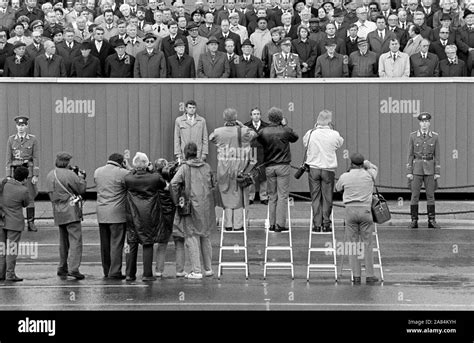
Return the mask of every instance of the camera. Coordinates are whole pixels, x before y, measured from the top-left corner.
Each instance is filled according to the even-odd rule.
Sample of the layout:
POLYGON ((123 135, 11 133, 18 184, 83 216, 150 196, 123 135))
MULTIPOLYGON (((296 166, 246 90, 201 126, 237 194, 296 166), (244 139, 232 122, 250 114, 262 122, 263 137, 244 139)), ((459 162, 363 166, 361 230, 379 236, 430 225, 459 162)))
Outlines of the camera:
POLYGON ((170 182, 173 178, 177 171, 179 167, 179 163, 175 161, 176 162, 168 162, 166 166, 164 166, 161 172, 162 175, 164 179, 168 182, 170 182))
POLYGON ((308 167, 306 163, 303 163, 298 169, 294 175, 295 178, 297 179, 301 178, 301 177, 308 169, 308 167))
POLYGON ((69 169, 73 171, 76 175, 80 176, 80 174, 83 175, 84 178, 86 178, 86 174, 85 170, 81 170, 77 165, 75 166, 69 166, 69 169))

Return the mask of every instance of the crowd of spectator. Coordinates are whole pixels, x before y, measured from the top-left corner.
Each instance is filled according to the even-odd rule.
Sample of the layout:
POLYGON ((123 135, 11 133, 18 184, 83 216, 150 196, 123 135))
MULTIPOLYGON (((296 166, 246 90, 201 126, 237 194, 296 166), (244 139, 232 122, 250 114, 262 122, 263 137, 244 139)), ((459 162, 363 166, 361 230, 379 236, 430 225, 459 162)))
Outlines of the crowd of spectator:
POLYGON ((239 0, 224 0, 223 6, 218 6, 215 0, 208 0, 205 4, 200 0, 187 4, 182 0, 174 0, 170 3, 164 0, 50 0, 23 0, 0 0, 0 75, 7 77, 93 77, 144 78, 283 78, 298 77, 309 78, 356 77, 444 77, 473 76, 474 42, 474 0, 466 0, 336 0, 323 2, 319 0, 254 0, 250 3, 239 0), (291 43, 291 54, 284 46, 291 43))

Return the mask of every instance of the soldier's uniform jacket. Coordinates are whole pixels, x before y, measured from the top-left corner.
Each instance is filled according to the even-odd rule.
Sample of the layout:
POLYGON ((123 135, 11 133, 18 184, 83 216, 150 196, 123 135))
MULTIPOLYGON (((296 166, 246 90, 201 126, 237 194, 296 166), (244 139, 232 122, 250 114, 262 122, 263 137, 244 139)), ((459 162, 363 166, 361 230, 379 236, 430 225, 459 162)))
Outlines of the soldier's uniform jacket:
POLYGON ((270 74, 270 78, 301 78, 302 74, 300 65, 299 56, 293 53, 289 53, 288 61, 285 61, 284 54, 281 52, 273 55, 273 60, 270 74))
POLYGON ((38 140, 33 134, 26 134, 22 143, 19 135, 16 134, 9 137, 7 144, 6 165, 6 175, 11 177, 13 176, 12 167, 23 165, 27 166, 29 170, 29 177, 35 176, 39 176, 39 170, 38 157, 39 151, 38 140))
POLYGON ((425 139, 420 129, 411 133, 409 141, 408 151, 407 174, 422 175, 429 175, 440 174, 440 151, 438 137, 438 133, 432 131, 428 131, 425 139))

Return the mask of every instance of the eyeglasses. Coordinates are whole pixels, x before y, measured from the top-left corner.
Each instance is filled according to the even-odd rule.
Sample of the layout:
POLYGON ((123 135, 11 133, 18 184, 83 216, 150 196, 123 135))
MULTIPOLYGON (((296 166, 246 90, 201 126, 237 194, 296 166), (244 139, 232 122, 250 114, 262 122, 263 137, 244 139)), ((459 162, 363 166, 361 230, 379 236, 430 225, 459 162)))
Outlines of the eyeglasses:
POLYGON ((154 43, 154 40, 153 39, 149 39, 144 42, 148 43, 154 43))

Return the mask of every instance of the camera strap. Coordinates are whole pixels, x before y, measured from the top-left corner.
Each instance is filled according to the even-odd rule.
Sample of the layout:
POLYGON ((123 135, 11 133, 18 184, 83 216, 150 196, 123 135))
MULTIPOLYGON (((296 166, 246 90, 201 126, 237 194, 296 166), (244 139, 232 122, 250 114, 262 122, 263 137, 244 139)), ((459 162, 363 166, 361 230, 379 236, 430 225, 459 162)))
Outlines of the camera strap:
POLYGON ((303 164, 307 163, 306 162, 308 149, 309 147, 311 136, 313 132, 315 129, 313 128, 310 133, 307 144, 307 146, 306 146, 303 160, 303 164))
POLYGON ((70 197, 75 197, 75 195, 74 195, 70 192, 69 191, 60 181, 57 176, 56 172, 56 168, 54 171, 54 175, 56 180, 61 187, 67 192, 70 197))

